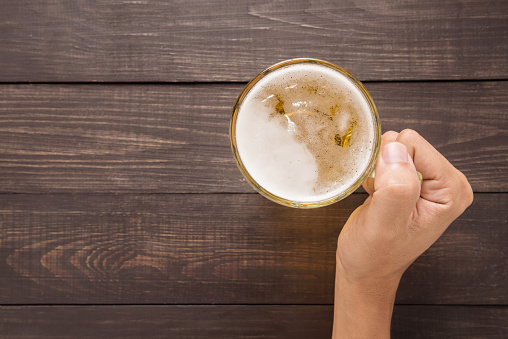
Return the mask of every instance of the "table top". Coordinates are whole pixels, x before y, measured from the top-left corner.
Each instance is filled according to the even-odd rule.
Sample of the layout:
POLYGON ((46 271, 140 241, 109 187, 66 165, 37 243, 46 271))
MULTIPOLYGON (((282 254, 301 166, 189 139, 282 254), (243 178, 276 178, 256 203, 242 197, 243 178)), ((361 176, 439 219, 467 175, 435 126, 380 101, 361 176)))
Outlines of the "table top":
POLYGON ((232 106, 247 81, 265 68, 281 60, 303 56, 326 60, 346 68, 363 82, 378 107, 383 131, 410 128, 419 132, 468 177, 475 193, 474 203, 404 274, 397 295, 392 324, 392 338, 508 337, 508 229, 508 2, 495 0, 349 1, 125 1, 19 1, 0 1, 0 235, 0 338, 198 338, 329 338, 332 331, 336 239, 349 214, 367 198, 363 190, 332 206, 310 210, 298 210, 276 205, 254 192, 241 176, 230 151, 228 129, 232 106))

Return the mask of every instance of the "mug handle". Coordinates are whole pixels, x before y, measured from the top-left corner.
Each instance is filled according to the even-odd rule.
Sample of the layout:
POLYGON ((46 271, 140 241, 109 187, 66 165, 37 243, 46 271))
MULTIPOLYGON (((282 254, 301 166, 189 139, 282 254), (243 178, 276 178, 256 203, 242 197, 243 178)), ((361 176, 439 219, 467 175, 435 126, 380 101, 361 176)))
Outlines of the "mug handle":
MULTIPOLYGON (((423 177, 421 173, 418 171, 415 172, 417 173, 420 184, 421 185, 423 181, 423 177)), ((369 177, 373 179, 375 178, 375 169, 374 169, 369 177)))

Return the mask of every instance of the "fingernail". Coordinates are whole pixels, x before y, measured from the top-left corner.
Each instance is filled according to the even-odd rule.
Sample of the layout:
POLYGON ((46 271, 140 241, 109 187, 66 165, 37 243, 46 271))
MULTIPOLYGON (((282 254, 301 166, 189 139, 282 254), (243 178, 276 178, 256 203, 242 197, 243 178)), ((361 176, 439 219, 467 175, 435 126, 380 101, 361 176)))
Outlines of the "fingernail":
POLYGON ((393 142, 388 144, 383 148, 383 152, 382 156, 384 161, 392 163, 393 162, 402 162, 407 163, 408 161, 408 155, 407 148, 402 144, 397 142, 393 142))

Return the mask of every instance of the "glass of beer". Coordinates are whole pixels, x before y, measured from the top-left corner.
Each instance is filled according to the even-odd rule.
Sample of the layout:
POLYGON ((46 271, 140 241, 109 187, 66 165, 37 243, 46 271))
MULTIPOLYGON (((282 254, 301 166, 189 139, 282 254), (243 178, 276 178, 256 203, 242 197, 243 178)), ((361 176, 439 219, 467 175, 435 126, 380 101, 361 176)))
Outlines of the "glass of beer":
POLYGON ((262 72, 249 82, 236 101, 230 122, 230 143, 238 167, 249 184, 262 195, 276 203, 297 208, 310 208, 328 205, 341 200, 356 190, 374 170, 379 150, 381 133, 379 119, 376 108, 368 92, 356 78, 345 70, 331 63, 314 59, 292 59, 275 64, 262 72))

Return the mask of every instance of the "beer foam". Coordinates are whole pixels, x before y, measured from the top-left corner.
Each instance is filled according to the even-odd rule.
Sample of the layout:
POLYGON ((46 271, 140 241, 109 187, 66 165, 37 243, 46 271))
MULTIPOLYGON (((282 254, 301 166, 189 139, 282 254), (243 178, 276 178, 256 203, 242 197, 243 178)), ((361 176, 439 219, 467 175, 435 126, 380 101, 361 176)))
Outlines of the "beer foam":
POLYGON ((272 194, 281 198, 302 203, 313 203, 330 199, 349 189, 358 179, 368 165, 374 149, 374 124, 370 108, 361 91, 344 75, 326 66, 305 63, 295 64, 274 70, 259 80, 246 95, 238 111, 235 129, 236 145, 240 159, 246 170, 257 183, 272 194))

